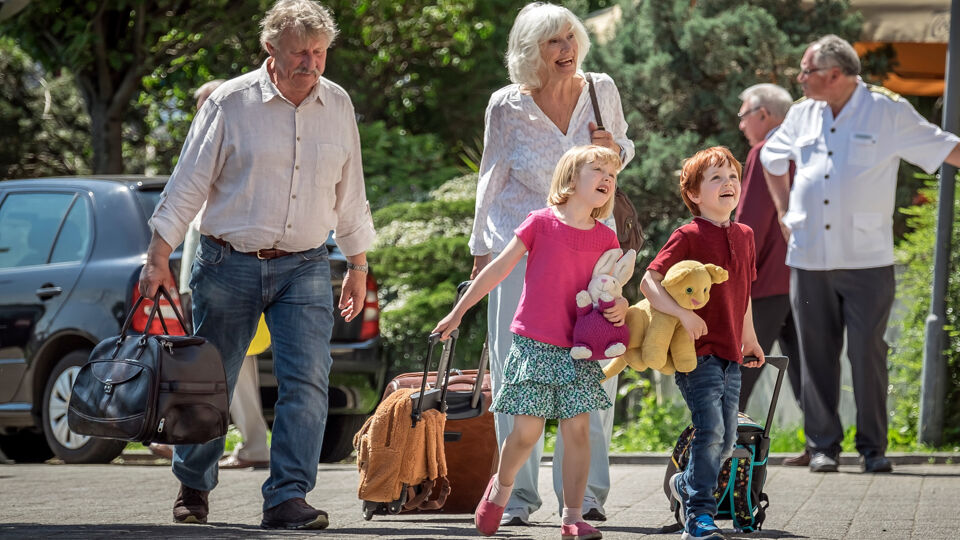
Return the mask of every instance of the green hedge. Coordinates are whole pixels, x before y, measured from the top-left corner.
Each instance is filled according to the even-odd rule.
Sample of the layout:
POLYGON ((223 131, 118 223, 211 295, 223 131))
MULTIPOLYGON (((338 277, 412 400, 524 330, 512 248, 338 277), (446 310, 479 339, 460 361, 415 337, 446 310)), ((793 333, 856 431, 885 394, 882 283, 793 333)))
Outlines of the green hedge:
MULTIPOLYGON (((911 229, 897 245, 897 261, 905 266, 899 281, 897 293, 903 304, 903 313, 896 313, 902 333, 892 347, 889 363, 890 369, 890 400, 893 404, 889 433, 891 448, 916 448, 918 428, 924 342, 925 322, 930 306, 933 276, 933 254, 935 242, 937 213, 937 181, 926 175, 926 187, 921 189, 914 206, 901 210, 907 217, 907 225, 911 229)), ((945 353, 948 365, 944 421, 944 447, 956 451, 960 441, 960 330, 960 220, 960 202, 955 199, 947 296, 945 353)))

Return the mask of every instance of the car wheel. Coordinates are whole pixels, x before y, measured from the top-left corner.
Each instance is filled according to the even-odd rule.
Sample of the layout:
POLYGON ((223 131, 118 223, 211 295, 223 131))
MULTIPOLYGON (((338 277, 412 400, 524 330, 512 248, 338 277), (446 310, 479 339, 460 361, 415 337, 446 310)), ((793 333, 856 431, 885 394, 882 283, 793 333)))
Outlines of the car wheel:
POLYGON ((126 446, 126 442, 108 439, 100 439, 74 433, 68 427, 67 410, 72 392, 72 386, 81 366, 87 362, 90 351, 79 350, 65 355, 55 366, 49 378, 43 395, 42 412, 43 428, 47 443, 54 454, 67 463, 108 463, 118 456, 126 446))
POLYGON ((47 443, 43 434, 39 432, 34 431, 22 430, 9 435, 4 435, 0 436, 0 449, 7 458, 19 463, 41 463, 54 456, 47 443))
POLYGON ((355 433, 361 429, 368 415, 348 415, 332 415, 328 416, 320 454, 320 463, 336 463, 349 457, 353 450, 353 440, 355 433))

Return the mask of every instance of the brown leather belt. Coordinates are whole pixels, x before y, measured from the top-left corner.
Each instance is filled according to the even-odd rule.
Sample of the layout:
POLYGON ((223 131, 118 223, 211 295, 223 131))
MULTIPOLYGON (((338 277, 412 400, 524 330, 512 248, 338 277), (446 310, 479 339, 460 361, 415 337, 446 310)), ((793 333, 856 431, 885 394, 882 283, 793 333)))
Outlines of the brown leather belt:
POLYGON ((235 249, 227 242, 219 238, 209 236, 208 238, 215 243, 224 247, 229 247, 238 253, 246 255, 251 255, 255 256, 259 259, 266 260, 287 256, 296 253, 273 248, 267 249, 262 249, 252 252, 243 252, 235 249))

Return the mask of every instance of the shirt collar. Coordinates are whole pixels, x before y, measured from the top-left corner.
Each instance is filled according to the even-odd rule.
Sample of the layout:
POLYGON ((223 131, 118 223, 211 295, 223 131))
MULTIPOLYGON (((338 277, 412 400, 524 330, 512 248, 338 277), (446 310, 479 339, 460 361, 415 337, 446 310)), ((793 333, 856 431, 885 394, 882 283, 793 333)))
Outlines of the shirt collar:
POLYGON ((780 126, 779 124, 775 126, 765 135, 764 140, 770 139, 779 128, 780 126))
MULTIPOLYGON (((262 102, 265 103, 275 98, 285 99, 270 78, 267 66, 268 59, 263 62, 259 71, 259 81, 262 97, 262 102)), ((324 103, 325 91, 324 78, 321 76, 303 103, 306 103, 317 99, 322 104, 324 103)))

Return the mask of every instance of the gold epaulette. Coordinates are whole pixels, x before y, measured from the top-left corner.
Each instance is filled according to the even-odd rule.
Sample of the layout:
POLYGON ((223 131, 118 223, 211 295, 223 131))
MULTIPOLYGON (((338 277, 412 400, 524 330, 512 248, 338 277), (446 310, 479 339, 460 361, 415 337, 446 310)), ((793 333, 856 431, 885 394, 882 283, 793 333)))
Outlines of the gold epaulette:
POLYGON ((876 85, 868 84, 868 89, 872 92, 881 94, 885 96, 893 101, 898 101, 901 99, 901 95, 887 88, 880 86, 876 85))
POLYGON ((803 96, 793 102, 793 104, 798 104, 808 99, 806 96, 803 96))

